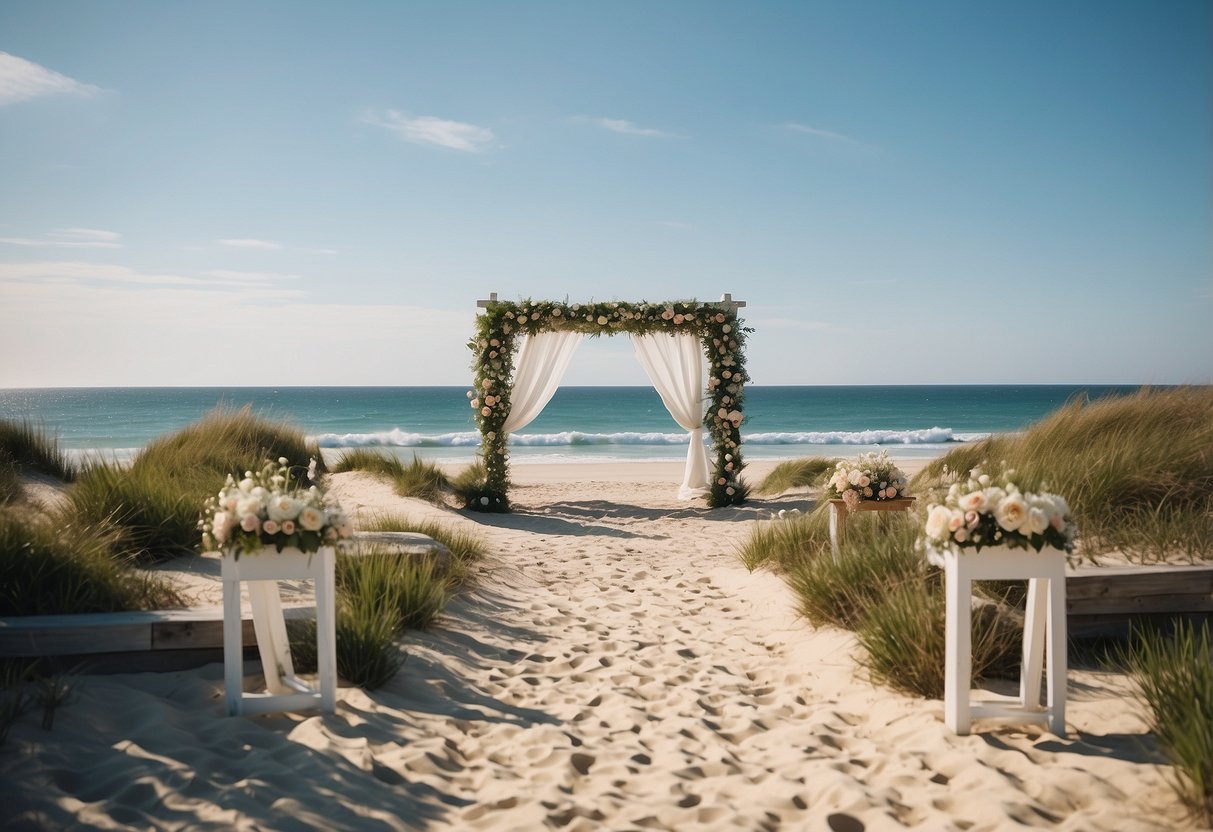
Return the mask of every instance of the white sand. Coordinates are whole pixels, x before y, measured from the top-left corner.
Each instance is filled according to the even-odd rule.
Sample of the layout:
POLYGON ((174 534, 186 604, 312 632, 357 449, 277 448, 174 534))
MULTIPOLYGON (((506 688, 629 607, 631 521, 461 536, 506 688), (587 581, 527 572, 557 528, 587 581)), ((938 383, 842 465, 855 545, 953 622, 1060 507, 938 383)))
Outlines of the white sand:
MULTIPOLYGON (((641 829, 801 830, 966 829, 1167 830, 1189 828, 1160 767, 1140 744, 1146 729, 1122 675, 1073 671, 1069 683, 1069 739, 1032 727, 999 728, 980 722, 975 736, 954 737, 942 723, 942 702, 910 698, 870 684, 857 664, 853 637, 839 630, 815 630, 796 618, 788 589, 772 574, 745 572, 734 549, 771 510, 808 506, 809 496, 797 494, 714 512, 672 500, 680 465, 515 466, 514 515, 468 516, 393 496, 389 487, 362 473, 335 476, 334 489, 348 510, 434 516, 480 531, 496 554, 482 569, 477 590, 453 604, 432 633, 409 633, 405 669, 382 690, 341 689, 336 715, 288 714, 251 718, 223 717, 221 666, 185 672, 85 677, 79 698, 60 712, 53 732, 42 732, 33 713, 16 725, 0 755, 0 828, 424 829, 432 830, 641 829)), ((769 466, 750 466, 753 482, 769 466)))

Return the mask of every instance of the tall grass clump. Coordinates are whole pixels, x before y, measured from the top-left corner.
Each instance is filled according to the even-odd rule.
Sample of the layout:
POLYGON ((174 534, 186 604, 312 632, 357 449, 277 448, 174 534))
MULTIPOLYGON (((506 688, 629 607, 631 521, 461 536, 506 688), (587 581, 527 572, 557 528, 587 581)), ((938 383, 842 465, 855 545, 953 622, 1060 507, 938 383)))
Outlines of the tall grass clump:
POLYGON ((149 563, 196 550, 199 542, 197 523, 204 502, 219 490, 227 476, 258 469, 267 461, 285 457, 292 469, 292 476, 306 477, 309 464, 314 458, 317 472, 323 472, 323 461, 317 445, 308 443, 302 431, 285 423, 270 421, 256 415, 247 406, 238 410, 218 408, 180 431, 154 440, 139 452, 128 467, 100 461, 86 467, 68 494, 73 513, 87 523, 109 523, 119 530, 114 550, 149 563))
MULTIPOLYGON (((868 608, 856 631, 857 640, 866 652, 862 662, 875 679, 897 689, 929 698, 943 698, 946 661, 946 599, 939 587, 920 582, 905 584, 894 589, 868 608)), ((1017 675, 1023 628, 995 604, 986 604, 972 612, 972 671, 974 679, 1013 678, 1017 675)))
POLYGON ((381 513, 359 523, 359 530, 366 532, 411 532, 429 536, 446 547, 451 554, 452 564, 448 578, 452 584, 459 585, 466 581, 473 565, 487 556, 488 548, 483 539, 475 533, 436 521, 428 520, 413 520, 401 514, 381 513))
POLYGON ((0 506, 22 499, 23 491, 20 475, 20 471, 13 461, 0 455, 0 506))
POLYGON ((1152 630, 1135 631, 1130 647, 1122 656, 1137 685, 1140 697, 1150 711, 1149 724, 1163 753, 1174 768, 1173 786, 1183 802, 1204 825, 1213 824, 1213 639, 1207 621, 1198 630, 1191 623, 1179 621, 1171 637, 1152 630))
POLYGON ((391 600, 390 616, 396 623, 397 633, 407 628, 426 629, 435 620, 446 604, 449 597, 448 583, 432 559, 403 557, 389 552, 378 552, 372 547, 360 554, 339 557, 337 565, 336 581, 339 593, 391 600))
POLYGON ((111 548, 113 532, 104 527, 65 521, 11 510, 0 510, 0 615, 68 614, 163 608, 181 605, 181 599, 165 579, 128 568, 125 563, 112 555, 111 548))
POLYGON ((807 514, 799 514, 756 524, 750 537, 738 548, 738 557, 749 571, 763 567, 786 572, 791 565, 805 559, 815 559, 824 553, 828 558, 830 549, 828 534, 828 504, 822 504, 814 511, 807 514))
POLYGON ((1143 389, 1133 395, 1096 400, 1074 399, 1022 433, 1014 436, 996 436, 953 451, 930 464, 914 479, 915 491, 948 484, 951 478, 978 466, 990 471, 1003 466, 1015 470, 1015 482, 1025 491, 1049 490, 1066 497, 1080 530, 1082 551, 1089 555, 1119 549, 1142 561, 1157 561, 1177 552, 1193 560, 1213 557, 1213 387, 1186 387, 1157 390, 1143 389))
POLYGON ((778 494, 797 487, 814 487, 824 485, 828 480, 829 474, 834 470, 838 460, 833 458, 813 457, 784 461, 775 466, 771 471, 755 489, 758 494, 778 494))
POLYGON ((913 550, 917 528, 907 517, 897 516, 888 525, 851 523, 848 534, 840 546, 840 556, 836 561, 828 552, 795 561, 787 569, 786 580, 798 599, 798 610, 814 625, 832 625, 855 630, 870 609, 909 581, 923 584, 925 571, 922 556, 913 550))
POLYGON ((28 421, 19 421, 0 419, 0 461, 6 460, 19 470, 33 471, 54 477, 65 482, 73 481, 77 472, 76 467, 59 447, 57 438, 50 435, 43 429, 28 421))
POLYGON ((450 479, 437 464, 419 459, 415 454, 407 464, 396 457, 365 449, 354 449, 345 453, 334 467, 335 473, 358 470, 386 477, 392 481, 394 490, 399 496, 419 498, 440 505, 445 504, 446 495, 455 493, 450 479))

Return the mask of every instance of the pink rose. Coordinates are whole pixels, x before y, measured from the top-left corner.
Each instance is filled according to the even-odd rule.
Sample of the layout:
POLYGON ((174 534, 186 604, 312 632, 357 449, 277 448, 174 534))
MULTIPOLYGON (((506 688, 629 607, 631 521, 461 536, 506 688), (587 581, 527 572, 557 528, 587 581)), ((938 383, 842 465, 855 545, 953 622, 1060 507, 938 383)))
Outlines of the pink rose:
POLYGON ((251 533, 252 532, 256 532, 260 527, 260 520, 255 514, 246 514, 241 519, 240 526, 243 531, 251 533))
POLYGON ((267 534, 272 535, 277 534, 280 530, 280 526, 276 521, 267 519, 262 525, 262 531, 267 534))
POLYGON ((292 520, 286 520, 281 523, 281 532, 288 536, 294 533, 296 529, 296 523, 292 520))

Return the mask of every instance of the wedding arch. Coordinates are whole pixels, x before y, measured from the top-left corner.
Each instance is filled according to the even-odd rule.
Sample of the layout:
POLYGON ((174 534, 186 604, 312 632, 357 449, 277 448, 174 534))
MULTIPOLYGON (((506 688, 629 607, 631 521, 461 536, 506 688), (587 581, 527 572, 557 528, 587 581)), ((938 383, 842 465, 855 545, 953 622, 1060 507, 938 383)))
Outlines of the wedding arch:
POLYGON ((687 465, 679 496, 685 500, 706 494, 709 507, 719 507, 744 502, 748 490, 738 477, 744 466, 740 448, 746 374, 743 348, 748 331, 737 312, 745 303, 725 294, 719 302, 677 301, 663 303, 500 301, 495 293, 478 303, 477 330, 468 347, 473 351, 474 387, 468 394, 482 437, 481 454, 486 474, 484 482, 469 494, 467 507, 476 511, 509 512, 509 436, 531 422, 552 398, 582 337, 625 334, 631 337, 637 356, 673 419, 689 432, 687 465), (703 441, 703 429, 710 433, 713 459, 709 460, 703 441))

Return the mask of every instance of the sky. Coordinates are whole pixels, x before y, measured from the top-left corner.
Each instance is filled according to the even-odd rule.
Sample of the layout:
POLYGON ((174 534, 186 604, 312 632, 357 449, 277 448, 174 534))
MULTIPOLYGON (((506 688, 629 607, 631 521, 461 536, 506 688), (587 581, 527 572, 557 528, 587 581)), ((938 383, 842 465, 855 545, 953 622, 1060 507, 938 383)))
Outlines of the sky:
MULTIPOLYGON (((716 300, 726 291, 744 302, 753 384, 1211 383, 1213 373, 1213 4, 1199 0, 1106 0, 638 2, 81 2, 9 0, 0 5, 0 387, 115 386, 464 385, 470 377, 468 341, 479 299, 716 300)), ((566 384, 645 384, 625 337, 583 344, 566 384)))

